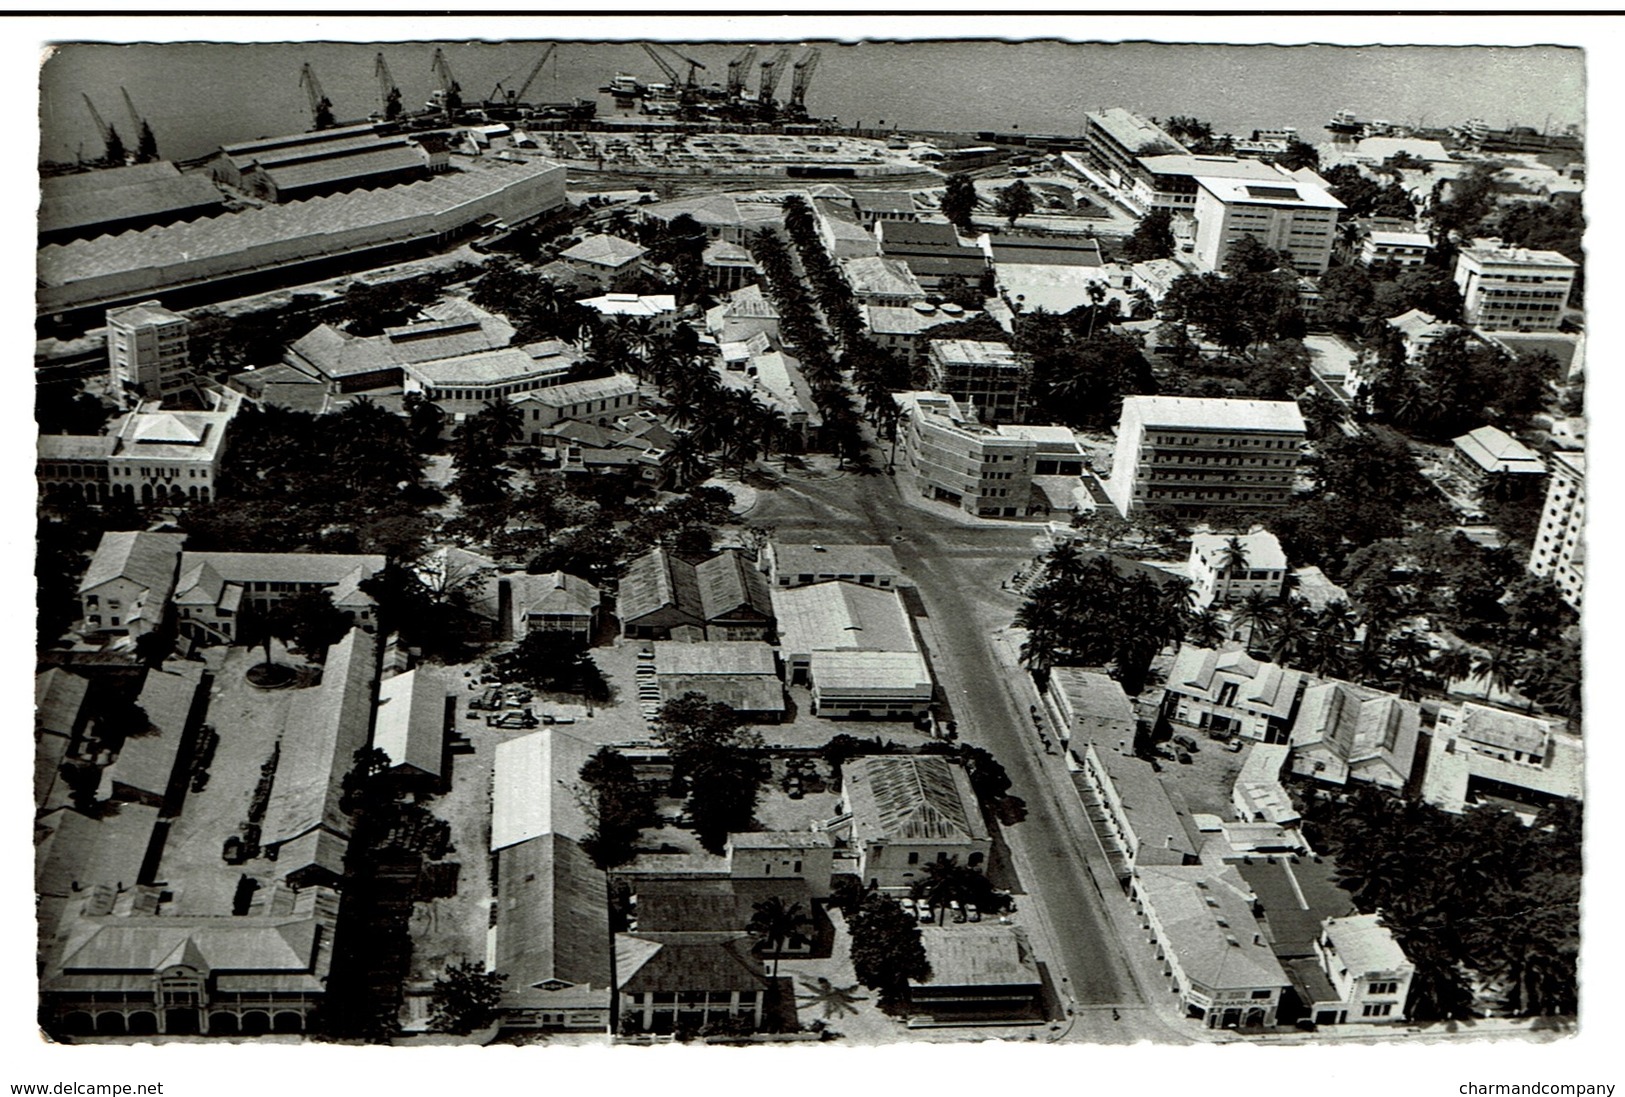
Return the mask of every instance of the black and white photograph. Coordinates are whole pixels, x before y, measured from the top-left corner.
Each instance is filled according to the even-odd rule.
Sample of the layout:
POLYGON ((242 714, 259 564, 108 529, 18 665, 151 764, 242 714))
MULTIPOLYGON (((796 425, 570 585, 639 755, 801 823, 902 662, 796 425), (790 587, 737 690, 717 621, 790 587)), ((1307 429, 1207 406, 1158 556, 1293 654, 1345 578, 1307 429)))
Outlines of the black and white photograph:
POLYGON ((1588 319, 1617 307, 1589 273, 1593 140, 1600 63, 1585 26, 1403 21, 1239 39, 1225 20, 1139 18, 1130 34, 1061 13, 1047 20, 610 18, 93 20, 30 23, 38 166, 14 203, 35 229, 33 355, 34 533, 33 918, 14 904, 20 1033, 62 1078, 121 1069, 105 1046, 276 1046, 282 1068, 347 1045, 410 1075, 396 1048, 616 1049, 707 1048, 776 1048, 840 1070, 835 1048, 961 1044, 1219 1053, 1225 1070, 1278 1072, 1305 1047, 1397 1056, 1454 1048, 1460 1083, 1561 1082, 1570 1088, 1458 1091, 1611 1094, 1618 1070, 1574 1050, 1612 988, 1596 964, 1600 828, 1587 827, 1590 718, 1611 674, 1587 594, 1588 319), (1470 1048, 1514 1045, 1519 1073, 1471 1072, 1470 1048))

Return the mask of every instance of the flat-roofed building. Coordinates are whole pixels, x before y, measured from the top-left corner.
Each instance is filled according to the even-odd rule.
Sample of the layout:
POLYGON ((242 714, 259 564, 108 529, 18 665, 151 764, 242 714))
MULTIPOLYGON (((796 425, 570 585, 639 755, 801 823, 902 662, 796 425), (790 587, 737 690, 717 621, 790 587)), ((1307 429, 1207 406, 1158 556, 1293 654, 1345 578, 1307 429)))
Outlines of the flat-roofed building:
POLYGON ((1235 867, 1157 865, 1142 867, 1133 878, 1132 893, 1169 981, 1169 990, 1177 996, 1187 1016, 1200 1021, 1208 1028, 1264 1028, 1274 1026, 1281 1000, 1291 981, 1260 932, 1253 915, 1254 893, 1235 867))
POLYGON ((1059 468, 1073 467, 1073 476, 1081 470, 1082 454, 1073 438, 1069 449, 1060 439, 1035 439, 1032 427, 989 427, 966 413, 954 398, 939 392, 910 392, 893 394, 904 416, 899 428, 901 463, 915 490, 924 498, 945 502, 967 513, 987 517, 1023 517, 1033 512, 1033 478, 1041 461, 1059 468))
POLYGON ((1108 743, 1125 742, 1132 746, 1136 731, 1136 719, 1133 707, 1118 681, 1099 670, 1074 666, 1055 666, 1051 671, 1045 694, 1064 744, 1075 740, 1080 744, 1093 742, 1108 743))
POLYGON ((834 869, 834 844, 830 835, 823 831, 760 831, 729 834, 725 849, 730 879, 734 881, 750 880, 768 884, 782 879, 804 883, 810 898, 827 899, 831 889, 834 869))
POLYGON ((654 332, 669 334, 674 330, 680 313, 673 294, 642 295, 627 293, 610 293, 578 301, 580 305, 593 310, 607 319, 623 318, 633 321, 646 321, 654 332))
POLYGON ((1423 232, 1374 228, 1362 234, 1358 255, 1359 264, 1368 268, 1406 268, 1419 267, 1425 263, 1433 245, 1430 235, 1423 232))
POLYGON ((1274 744, 1286 743, 1307 677, 1300 671, 1257 660, 1242 650, 1218 651, 1187 644, 1181 647, 1167 678, 1163 714, 1172 722, 1222 737, 1233 735, 1274 744))
POLYGON ((1585 452, 1560 450, 1552 453, 1547 493, 1528 564, 1531 573, 1540 577, 1550 577, 1556 584, 1565 601, 1577 609, 1581 606, 1584 587, 1585 552, 1586 461, 1585 452))
POLYGON ((1278 538, 1267 530, 1255 530, 1244 535, 1231 536, 1203 533, 1193 534, 1191 552, 1187 565, 1197 606, 1205 607, 1215 602, 1228 603, 1244 599, 1255 592, 1272 601, 1280 597, 1286 577, 1287 560, 1278 538))
POLYGON ((968 1023, 985 1024, 1015 1021, 1038 1022, 1044 1018, 1041 1002, 1044 985, 1033 951, 1021 927, 986 923, 971 925, 921 927, 920 934, 930 969, 929 979, 909 981, 910 1013, 928 1015, 937 1024, 968 1023))
POLYGON ((105 316, 110 390, 123 403, 132 391, 141 399, 156 400, 170 398, 195 384, 189 354, 189 320, 184 316, 165 309, 156 301, 148 301, 126 308, 109 310, 105 316))
POLYGON ((1297 402, 1150 396, 1129 396, 1124 399, 1107 493, 1125 518, 1140 509, 1168 507, 1184 511, 1226 506, 1283 507, 1292 495, 1306 430, 1297 402))
POLYGON ((1340 999, 1334 1006, 1317 1003, 1311 1018, 1316 1024, 1351 1023, 1398 1023, 1406 1020, 1406 1004, 1416 968, 1377 913, 1327 918, 1317 941, 1317 959, 1340 999))
POLYGON ((928 381, 933 391, 944 393, 963 405, 973 404, 984 419, 991 422, 1019 423, 1025 420, 1031 371, 1007 343, 961 339, 930 339, 927 352, 928 381))
POLYGON ((826 543, 806 544, 772 541, 764 549, 760 563, 772 586, 780 588, 798 587, 838 580, 884 590, 906 584, 893 548, 887 545, 826 543))
POLYGON ((1306 689, 1291 731, 1292 773, 1339 786, 1353 779, 1401 791, 1409 781, 1416 762, 1422 724, 1420 705, 1368 687, 1336 680, 1310 682, 1306 689))
POLYGON ((858 757, 847 762, 842 771, 842 807, 851 819, 845 824, 858 857, 858 876, 869 887, 906 891, 925 876, 925 863, 951 861, 984 872, 991 847, 989 832, 964 767, 943 756, 890 755, 858 757))
POLYGON ((1184 154, 1188 151, 1179 141, 1155 124, 1124 108, 1113 107, 1097 112, 1088 112, 1085 116, 1084 142, 1089 165, 1110 184, 1126 196, 1139 176, 1138 158, 1184 154))
POLYGON ((241 624, 245 610, 263 611, 289 598, 308 593, 326 592, 337 610, 347 615, 353 623, 369 631, 376 627, 376 602, 360 586, 383 569, 387 561, 383 555, 351 554, 183 552, 174 594, 181 634, 200 643, 233 643, 241 638, 241 624))
POLYGON ((1444 810, 1459 814, 1472 804, 1489 801, 1512 807, 1531 818, 1540 807, 1564 799, 1583 799, 1584 746, 1581 738, 1561 729, 1555 721, 1467 702, 1441 706, 1431 738, 1420 789, 1420 798, 1444 810))
POLYGON ((1197 177, 1195 258, 1206 271, 1225 270, 1231 247, 1244 236, 1250 236, 1264 246, 1278 252, 1289 253, 1293 270, 1302 275, 1320 275, 1328 268, 1335 242, 1339 211, 1346 207, 1320 186, 1288 177, 1266 183, 1239 179, 1205 176, 1197 177))
POLYGON ((914 718, 930 706, 934 683, 914 633, 912 622, 898 592, 833 581, 790 588, 774 587, 771 592, 786 674, 791 684, 805 684, 811 690, 814 713, 819 716, 870 719, 914 718))
POLYGON ((1243 858, 1230 869, 1240 875, 1254 895, 1254 914, 1265 941, 1291 983, 1282 1000, 1279 1022, 1304 1019, 1322 1023, 1317 1019, 1330 1012, 1335 1019, 1323 1023, 1339 1023, 1346 999, 1325 971, 1325 951, 1321 944, 1327 921, 1357 915, 1352 895, 1337 884, 1337 866, 1329 859, 1288 854, 1243 858))
POLYGON ((1218 155, 1181 154, 1135 157, 1135 167, 1126 195, 1132 208, 1142 216, 1154 210, 1190 214, 1194 212, 1199 190, 1198 177, 1229 178, 1264 183, 1280 182, 1292 178, 1288 174, 1261 160, 1218 155))
POLYGON ((1477 239, 1459 251, 1453 278, 1463 297, 1463 316, 1467 323, 1486 330, 1557 330, 1562 324, 1579 264, 1556 251, 1508 247, 1495 239, 1477 239))

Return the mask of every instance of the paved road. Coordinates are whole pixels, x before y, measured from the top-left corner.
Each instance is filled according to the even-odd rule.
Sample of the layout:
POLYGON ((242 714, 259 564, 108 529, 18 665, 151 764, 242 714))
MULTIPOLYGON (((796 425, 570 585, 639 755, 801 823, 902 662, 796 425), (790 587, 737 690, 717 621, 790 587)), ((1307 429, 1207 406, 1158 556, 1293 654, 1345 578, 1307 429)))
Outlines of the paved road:
POLYGON ((1026 706, 1027 686, 992 652, 992 632, 1008 624, 1019 599, 999 586, 1034 555, 1034 539, 1041 529, 1033 525, 964 526, 949 517, 902 502, 888 476, 848 476, 829 480, 794 482, 763 494, 749 521, 787 532, 816 530, 823 539, 892 544, 904 571, 917 582, 928 618, 924 628, 939 682, 945 687, 963 739, 992 751, 1012 778, 1012 794, 1026 802, 1026 819, 1003 830, 1031 903, 1037 900, 1054 942, 1053 981, 1080 1008, 1075 1026, 1085 1038, 1180 1038, 1144 1006, 1117 934, 1106 919, 1103 898, 1084 862, 1104 860, 1074 798, 1070 804, 1060 758, 1041 751, 1026 706), (1123 1021, 1108 1020, 1109 1006, 1119 1006, 1123 1021))

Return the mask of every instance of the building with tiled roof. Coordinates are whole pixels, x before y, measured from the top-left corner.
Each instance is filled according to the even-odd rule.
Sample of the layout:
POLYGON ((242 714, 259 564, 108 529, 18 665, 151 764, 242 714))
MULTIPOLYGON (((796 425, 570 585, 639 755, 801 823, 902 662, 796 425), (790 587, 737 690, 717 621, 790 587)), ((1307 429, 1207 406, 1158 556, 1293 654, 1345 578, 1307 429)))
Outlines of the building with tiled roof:
POLYGON ((79 584, 78 595, 86 632, 140 636, 157 628, 162 622, 175 586, 185 535, 136 531, 104 532, 96 551, 79 584))
POLYGON ((963 866, 983 871, 990 848, 989 832, 964 767, 942 756, 889 755, 859 757, 846 763, 842 771, 842 811, 849 814, 850 839, 858 857, 857 873, 866 886, 905 890, 924 877, 924 863, 953 859, 963 866))
POLYGON ((589 236, 559 254, 559 260, 579 275, 598 285, 617 291, 630 289, 632 284, 643 272, 643 262, 648 250, 635 243, 612 235, 601 233, 589 236))
POLYGON ((1224 736, 1235 735, 1268 743, 1285 743, 1307 678, 1301 671, 1254 659, 1243 650, 1217 651, 1187 644, 1181 647, 1167 678, 1163 714, 1175 723, 1224 736))
POLYGON ((224 197, 207 176, 197 173, 182 173, 172 161, 158 162, 41 178, 38 234, 41 245, 96 238, 215 215, 224 211, 224 197))
POLYGON ((326 591, 337 609, 349 615, 353 622, 369 630, 375 627, 376 604, 360 585, 383 569, 386 562, 382 555, 346 554, 183 552, 174 595, 182 635, 204 643, 232 643, 239 637, 243 610, 250 607, 261 610, 298 594, 326 591))
POLYGON ((769 984, 767 970, 752 952, 753 939, 741 931, 701 932, 659 932, 641 930, 615 935, 615 966, 621 1023, 632 1031, 670 1035, 679 1025, 699 1027, 720 1022, 747 1023, 751 1029, 760 1027, 769 984))
POLYGON ((36 478, 44 490, 64 492, 94 504, 120 498, 133 504, 164 506, 170 503, 212 502, 230 425, 243 397, 237 391, 229 390, 210 395, 214 405, 207 411, 164 411, 155 403, 146 404, 109 424, 104 434, 91 436, 41 435, 36 444, 36 478))
POLYGON ((911 619, 897 591, 839 581, 824 581, 796 587, 774 587, 771 593, 786 673, 791 682, 805 684, 811 689, 814 713, 821 716, 872 719, 914 718, 929 705, 934 688, 932 676, 916 639, 911 619))
POLYGON ((590 643, 598 631, 602 595, 596 586, 583 578, 560 571, 544 574, 516 574, 504 576, 498 580, 499 585, 507 587, 511 634, 513 639, 522 639, 531 632, 564 632, 590 643))
POLYGON ((766 640, 773 631, 773 602, 764 576, 737 550, 727 550, 695 566, 659 548, 633 561, 620 584, 617 609, 625 637, 639 639, 766 640))
POLYGON ((765 334, 777 341, 780 333, 780 318, 776 308, 757 283, 743 286, 727 295, 726 300, 708 310, 705 315, 705 330, 720 343, 745 342, 760 334, 765 334))
POLYGON ((1232 810, 1238 820, 1251 823, 1266 823, 1282 827, 1295 827, 1301 818, 1281 780, 1281 776, 1290 758, 1291 747, 1284 743, 1254 743, 1247 747, 1246 757, 1232 784, 1231 795, 1232 810))
POLYGON ((262 826, 261 847, 274 857, 277 876, 301 887, 308 883, 335 883, 342 878, 344 856, 351 833, 350 816, 342 809, 343 779, 354 768, 356 752, 367 745, 375 700, 378 668, 375 642, 369 634, 355 628, 329 649, 319 685, 299 691, 290 699, 269 803, 262 826))
POLYGON ((1539 807, 1564 799, 1584 798, 1584 745, 1580 737, 1561 729, 1557 721, 1470 702, 1441 706, 1429 744, 1420 790, 1422 800, 1457 814, 1473 803, 1496 802, 1531 817, 1539 807))
POLYGON ((1328 680, 1309 683, 1291 730, 1292 773, 1339 786, 1353 779, 1396 790, 1404 789, 1415 765, 1421 726, 1420 705, 1387 693, 1345 681, 1328 680))
POLYGON ((1235 867, 1157 865, 1140 868, 1133 878, 1133 894, 1184 1013, 1209 1028, 1261 1028, 1274 1026, 1281 999, 1290 981, 1253 917, 1253 892, 1235 867))
POLYGON ((839 264, 856 303, 873 307, 906 308, 926 297, 926 292, 907 264, 900 259, 877 256, 861 256, 844 259, 839 264))
POLYGON ((332 958, 339 897, 320 886, 294 892, 274 887, 248 914, 219 916, 184 915, 154 910, 132 911, 105 892, 94 893, 74 911, 51 947, 39 990, 48 1032, 65 1036, 112 1035, 241 1036, 304 1032, 324 994, 332 958))
POLYGON ((90 816, 66 805, 41 814, 34 825, 34 886, 36 919, 44 937, 53 933, 65 915, 88 896, 99 893, 116 894, 139 883, 144 864, 155 859, 163 843, 163 833, 156 829, 161 810, 148 804, 126 803, 113 810, 90 816))

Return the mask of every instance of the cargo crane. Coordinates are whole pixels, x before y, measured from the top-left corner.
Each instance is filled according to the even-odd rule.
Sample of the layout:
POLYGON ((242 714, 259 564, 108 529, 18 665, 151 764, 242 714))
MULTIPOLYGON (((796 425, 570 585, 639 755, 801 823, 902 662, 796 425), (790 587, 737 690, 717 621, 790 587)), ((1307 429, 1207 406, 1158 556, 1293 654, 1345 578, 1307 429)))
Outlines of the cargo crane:
POLYGON ((499 80, 485 104, 488 110, 506 112, 515 117, 527 104, 525 96, 556 49, 556 43, 550 43, 532 69, 518 90, 506 89, 499 80))
POLYGON ((136 163, 152 163, 159 159, 155 137, 148 123, 139 115, 126 89, 121 86, 120 91, 132 124, 132 130, 137 136, 136 163))
POLYGON ((374 117, 383 121, 394 121, 402 115, 402 97, 399 87, 390 70, 382 52, 377 52, 375 62, 375 76, 378 82, 380 110, 374 117))
MULTIPOLYGON (((670 96, 674 97, 680 94, 681 82, 677 72, 649 43, 642 43, 642 48, 667 78, 665 88, 670 96)), ((663 98, 661 85, 648 85, 645 90, 654 98, 663 98)))
POLYGON ((81 93, 86 106, 104 143, 105 154, 104 161, 108 166, 123 166, 126 161, 126 149, 115 128, 104 120, 86 93, 81 93))
POLYGON ((309 62, 305 62, 301 68, 300 86, 305 90, 313 118, 314 130, 319 131, 331 128, 336 124, 331 101, 325 94, 318 78, 309 62))
POLYGON ((807 88, 820 60, 821 52, 817 47, 811 47, 801 60, 795 64, 791 90, 786 112, 797 117, 806 117, 805 98, 807 88))
POLYGON ((752 45, 747 47, 729 63, 726 89, 728 100, 734 103, 741 101, 746 96, 748 76, 757 56, 758 51, 756 46, 752 45))
POLYGON ((782 47, 769 59, 762 62, 757 95, 758 104, 764 113, 769 114, 773 111, 775 91, 791 52, 790 47, 782 47))
POLYGON ((437 47, 434 53, 430 69, 440 83, 440 87, 433 91, 426 106, 431 111, 444 112, 449 120, 462 107, 461 88, 454 76, 442 49, 437 47))

